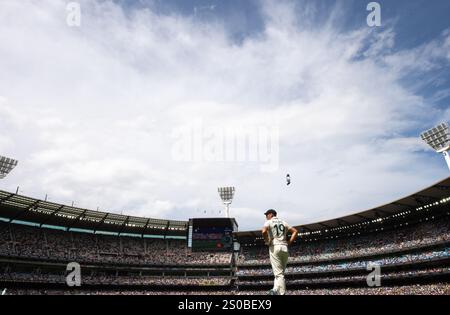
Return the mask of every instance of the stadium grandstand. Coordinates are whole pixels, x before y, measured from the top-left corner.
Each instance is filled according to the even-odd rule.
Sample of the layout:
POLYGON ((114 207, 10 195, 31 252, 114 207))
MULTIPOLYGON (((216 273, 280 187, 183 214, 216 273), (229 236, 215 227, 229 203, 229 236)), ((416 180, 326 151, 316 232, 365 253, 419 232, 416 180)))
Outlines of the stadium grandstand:
MULTIPOLYGON (((36 199, 0 190, 0 288, 8 294, 265 294, 274 283, 267 250, 259 230, 234 233, 234 242, 240 244, 227 251, 195 251, 187 245, 189 221, 179 221, 144 218, 83 209, 36 199), (78 262, 81 267, 81 286, 69 287, 66 282, 68 262, 78 262)), ((296 226, 300 233, 298 239, 290 248, 290 257, 286 273, 288 294, 449 294, 450 264, 450 177, 423 190, 391 203, 359 213, 317 223, 296 226), (371 264, 380 267, 380 286, 369 287, 367 281, 371 264)))

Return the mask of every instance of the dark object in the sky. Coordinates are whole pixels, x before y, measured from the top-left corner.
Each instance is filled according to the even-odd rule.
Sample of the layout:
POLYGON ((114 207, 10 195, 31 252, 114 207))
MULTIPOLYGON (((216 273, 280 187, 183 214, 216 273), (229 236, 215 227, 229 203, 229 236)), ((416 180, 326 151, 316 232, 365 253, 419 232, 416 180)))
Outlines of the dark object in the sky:
POLYGON ((287 173, 286 178, 287 185, 290 185, 291 181, 290 175, 288 174, 287 173))

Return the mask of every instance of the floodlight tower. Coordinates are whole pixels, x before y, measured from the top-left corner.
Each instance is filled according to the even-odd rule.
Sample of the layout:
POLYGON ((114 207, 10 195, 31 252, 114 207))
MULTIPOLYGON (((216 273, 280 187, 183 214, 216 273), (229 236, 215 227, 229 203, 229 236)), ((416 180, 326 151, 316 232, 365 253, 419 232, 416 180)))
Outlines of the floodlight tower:
POLYGON ((0 179, 1 179, 5 178, 8 173, 9 173, 17 166, 18 162, 18 161, 13 159, 1 156, 0 157, 0 179))
POLYGON ((446 123, 442 123, 437 126, 422 133, 421 138, 438 153, 442 153, 447 163, 449 170, 450 168, 450 158, 449 154, 450 146, 450 140, 449 125, 446 123))
POLYGON ((232 202, 232 200, 234 196, 235 188, 233 187, 219 187, 218 190, 220 196, 225 206, 226 210, 226 217, 229 218, 229 206, 232 202))

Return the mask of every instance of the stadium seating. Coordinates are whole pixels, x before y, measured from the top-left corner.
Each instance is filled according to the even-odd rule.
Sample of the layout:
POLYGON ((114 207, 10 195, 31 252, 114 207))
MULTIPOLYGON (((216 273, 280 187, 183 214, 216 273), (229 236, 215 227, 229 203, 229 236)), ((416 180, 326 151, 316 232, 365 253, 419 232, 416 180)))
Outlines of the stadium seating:
POLYGON ((0 223, 0 228, 2 240, 0 246, 0 255, 14 257, 20 257, 69 261, 96 263, 119 263, 135 265, 227 265, 231 265, 231 253, 219 253, 215 252, 203 253, 194 252, 187 248, 185 240, 175 240, 145 239, 133 237, 119 237, 96 234, 58 231, 47 229, 41 229, 21 225, 0 223))
MULTIPOLYGON (((120 236, 71 232, 14 224, 0 223, 0 283, 11 287, 10 294, 64 294, 68 293, 91 294, 111 294, 119 292, 126 294, 156 294, 164 289, 163 293, 182 294, 189 292, 215 294, 260 294, 273 283, 272 272, 267 257, 267 246, 242 246, 233 265, 233 253, 213 252, 194 252, 186 246, 185 240, 120 236), (82 279, 84 289, 64 290, 66 278, 65 264, 71 261, 78 262, 85 267, 82 279), (33 288, 29 285, 42 285, 42 288, 33 288), (28 261, 27 267, 20 262, 28 261)), ((289 250, 291 256, 286 274, 291 294, 442 294, 448 291, 448 283, 441 280, 449 278, 450 234, 449 215, 392 231, 388 230, 354 237, 312 241, 300 241, 289 250), (389 287, 384 291, 378 288, 363 288, 352 285, 366 282, 368 263, 380 265, 386 271, 382 274, 381 281, 412 281, 389 287), (423 279, 429 281, 419 286, 415 285, 423 279)))

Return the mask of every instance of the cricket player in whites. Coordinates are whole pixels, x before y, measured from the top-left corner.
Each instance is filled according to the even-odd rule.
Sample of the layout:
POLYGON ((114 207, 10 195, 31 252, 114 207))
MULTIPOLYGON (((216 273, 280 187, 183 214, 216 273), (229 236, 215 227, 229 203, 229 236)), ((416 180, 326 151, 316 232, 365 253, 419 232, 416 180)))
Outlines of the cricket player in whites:
POLYGON ((288 246, 294 242, 298 234, 298 230, 290 226, 284 221, 280 220, 277 216, 277 211, 270 209, 264 213, 267 219, 262 230, 262 234, 265 240, 265 244, 269 246, 269 252, 271 264, 274 276, 274 287, 268 293, 272 295, 284 295, 286 291, 285 279, 284 275, 288 260, 288 246), (287 235, 288 231, 292 234, 288 242, 287 240, 287 235))

